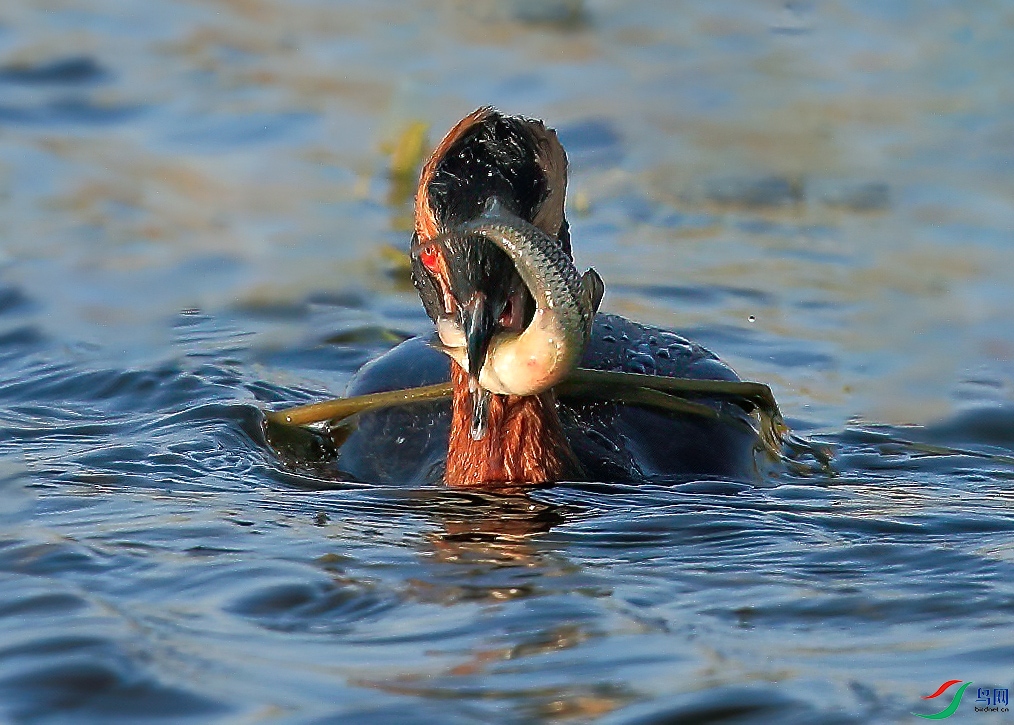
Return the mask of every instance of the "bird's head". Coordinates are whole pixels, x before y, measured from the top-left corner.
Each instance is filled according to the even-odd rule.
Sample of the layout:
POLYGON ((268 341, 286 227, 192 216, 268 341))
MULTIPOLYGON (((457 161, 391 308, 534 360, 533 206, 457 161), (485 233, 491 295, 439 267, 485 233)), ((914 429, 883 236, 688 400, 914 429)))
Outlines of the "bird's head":
POLYGON ((496 209, 506 219, 519 219, 540 229, 570 255, 569 230, 564 214, 567 167, 566 155, 553 130, 546 128, 542 122, 515 116, 506 116, 487 106, 467 115, 444 137, 423 168, 415 202, 415 231, 412 244, 412 276, 427 313, 433 320, 443 344, 466 351, 462 365, 475 385, 495 335, 525 330, 537 308, 531 295, 512 260, 500 247, 480 235, 454 235, 455 231, 496 209))

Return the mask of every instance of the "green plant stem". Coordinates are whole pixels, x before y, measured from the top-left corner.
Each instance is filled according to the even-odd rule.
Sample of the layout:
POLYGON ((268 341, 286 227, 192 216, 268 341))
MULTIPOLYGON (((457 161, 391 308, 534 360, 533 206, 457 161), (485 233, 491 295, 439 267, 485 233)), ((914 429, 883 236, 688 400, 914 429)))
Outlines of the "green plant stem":
MULTIPOLYGON (((749 402, 774 419, 780 421, 780 413, 770 389, 761 383, 671 378, 623 372, 601 371, 578 368, 556 389, 560 395, 568 397, 589 397, 717 418, 721 416, 713 407, 685 399, 689 396, 719 397, 749 402)), ((306 425, 327 422, 333 423, 362 412, 412 403, 447 399, 453 394, 450 382, 433 385, 329 400, 266 413, 268 420, 275 424, 306 425)))

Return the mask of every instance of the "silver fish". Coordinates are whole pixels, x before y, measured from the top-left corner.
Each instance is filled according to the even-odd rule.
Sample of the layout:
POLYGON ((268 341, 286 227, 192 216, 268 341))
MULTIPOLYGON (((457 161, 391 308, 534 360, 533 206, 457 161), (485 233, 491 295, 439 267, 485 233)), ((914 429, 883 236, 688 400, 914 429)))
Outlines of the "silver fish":
MULTIPOLYGON (((557 385, 579 364, 590 335, 593 321, 604 291, 602 280, 592 268, 581 275, 558 241, 530 223, 507 212, 494 198, 479 217, 448 232, 441 239, 482 236, 508 254, 535 302, 535 312, 529 325, 521 332, 503 331, 493 337, 478 377, 478 386, 492 393, 525 396, 536 395, 557 385)), ((446 320, 437 327, 443 350, 467 371, 468 365, 464 336, 453 322, 446 320)))

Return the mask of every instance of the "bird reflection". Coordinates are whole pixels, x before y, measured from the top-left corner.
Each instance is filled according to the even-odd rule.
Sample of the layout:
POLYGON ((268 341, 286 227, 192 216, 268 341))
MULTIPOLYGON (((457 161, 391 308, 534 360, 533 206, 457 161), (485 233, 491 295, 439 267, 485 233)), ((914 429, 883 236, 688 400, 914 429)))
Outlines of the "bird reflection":
MULTIPOLYGON (((456 495, 452 504, 444 507, 437 514, 443 530, 427 537, 431 553, 438 562, 451 563, 485 564, 495 566, 532 566, 546 563, 538 544, 532 541, 533 536, 546 533, 565 521, 565 508, 556 505, 540 502, 524 494, 496 495, 469 492, 456 495)), ((526 586, 492 587, 488 595, 492 599, 506 599, 524 595, 526 586)))

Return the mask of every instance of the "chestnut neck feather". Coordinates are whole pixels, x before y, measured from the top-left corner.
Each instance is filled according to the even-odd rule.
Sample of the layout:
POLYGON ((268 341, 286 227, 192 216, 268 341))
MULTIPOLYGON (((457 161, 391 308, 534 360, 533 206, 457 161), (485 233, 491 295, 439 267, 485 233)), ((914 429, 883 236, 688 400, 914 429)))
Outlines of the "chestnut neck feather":
POLYGON ((452 363, 451 375, 453 386, 452 416, 445 477, 447 485, 476 488, 510 488, 549 483, 576 476, 580 468, 563 432, 552 391, 528 397, 494 395, 490 403, 488 431, 482 440, 475 441, 470 434, 472 406, 466 373, 452 363))

